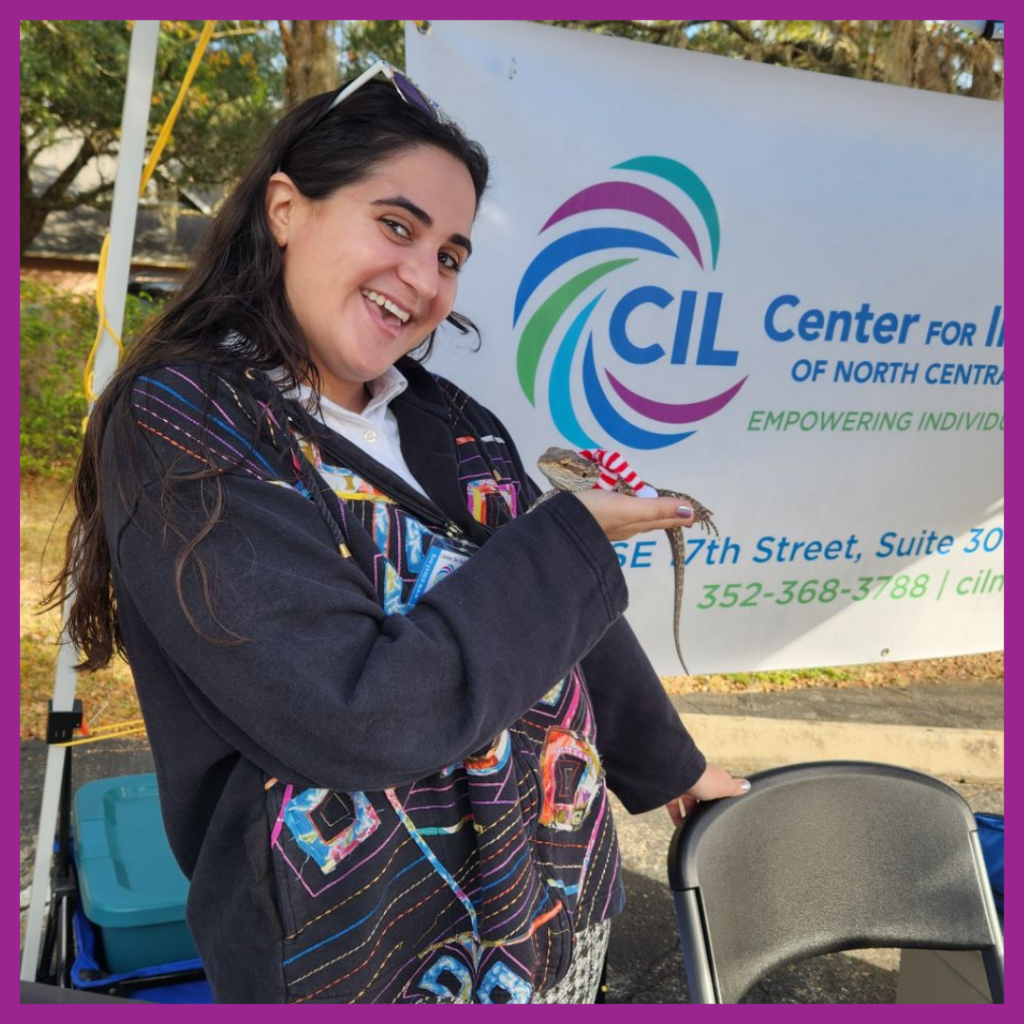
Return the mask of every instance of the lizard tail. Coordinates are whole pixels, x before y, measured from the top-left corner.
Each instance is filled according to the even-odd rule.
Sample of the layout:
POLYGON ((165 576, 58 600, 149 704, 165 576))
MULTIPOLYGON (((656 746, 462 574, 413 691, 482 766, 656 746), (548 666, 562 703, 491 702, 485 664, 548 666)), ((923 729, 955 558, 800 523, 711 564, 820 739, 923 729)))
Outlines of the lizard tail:
POLYGON ((682 653, 680 641, 678 633, 675 638, 677 654, 685 675, 689 675, 691 674, 687 666, 682 653))
POLYGON ((682 529, 677 527, 666 531, 673 557, 675 577, 673 627, 675 646, 684 674, 689 675, 690 673, 682 653, 680 634, 681 617, 683 598, 683 583, 685 564, 685 540, 682 529))

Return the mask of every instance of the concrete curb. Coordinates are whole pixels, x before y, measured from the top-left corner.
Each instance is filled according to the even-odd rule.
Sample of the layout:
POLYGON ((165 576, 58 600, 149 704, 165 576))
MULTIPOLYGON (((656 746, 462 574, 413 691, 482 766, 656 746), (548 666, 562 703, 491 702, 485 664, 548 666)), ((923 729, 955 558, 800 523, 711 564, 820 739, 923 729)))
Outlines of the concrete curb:
POLYGON ((1002 783, 1004 776, 1004 735, 1002 731, 877 724, 849 723, 794 719, 687 713, 684 717, 686 727, 709 759, 721 765, 740 765, 757 769, 814 760, 862 760, 901 765, 948 779, 1002 783))

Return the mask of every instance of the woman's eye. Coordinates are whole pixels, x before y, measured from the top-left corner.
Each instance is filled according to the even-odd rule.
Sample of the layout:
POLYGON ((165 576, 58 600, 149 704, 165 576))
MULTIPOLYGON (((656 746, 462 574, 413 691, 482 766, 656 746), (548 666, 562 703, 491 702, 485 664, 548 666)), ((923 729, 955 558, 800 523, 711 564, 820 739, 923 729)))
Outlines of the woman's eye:
POLYGON ((402 238, 407 239, 411 237, 410 233, 407 227, 402 223, 388 218, 384 218, 383 221, 393 232, 402 238))
POLYGON ((447 269, 457 272, 461 271, 461 263, 459 259, 451 253, 445 252, 439 253, 439 262, 447 269))

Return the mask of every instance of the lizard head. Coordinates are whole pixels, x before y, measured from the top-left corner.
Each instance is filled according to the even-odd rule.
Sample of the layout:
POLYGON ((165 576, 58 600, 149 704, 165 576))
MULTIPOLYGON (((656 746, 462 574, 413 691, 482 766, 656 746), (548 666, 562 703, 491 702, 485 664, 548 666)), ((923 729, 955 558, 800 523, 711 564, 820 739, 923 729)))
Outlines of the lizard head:
POLYGON ((575 485, 586 483, 592 486, 598 480, 600 470, 597 465, 572 450, 550 446, 538 460, 538 466, 548 479, 557 487, 566 487, 570 482, 575 485))

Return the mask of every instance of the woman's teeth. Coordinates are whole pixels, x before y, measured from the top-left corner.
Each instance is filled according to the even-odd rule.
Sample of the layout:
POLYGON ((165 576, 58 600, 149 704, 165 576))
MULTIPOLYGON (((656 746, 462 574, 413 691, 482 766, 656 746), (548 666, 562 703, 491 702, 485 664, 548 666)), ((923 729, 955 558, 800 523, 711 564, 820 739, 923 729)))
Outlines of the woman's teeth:
POLYGON ((404 324, 410 319, 410 314, 402 309, 385 297, 371 290, 363 290, 361 294, 391 314, 404 324))

